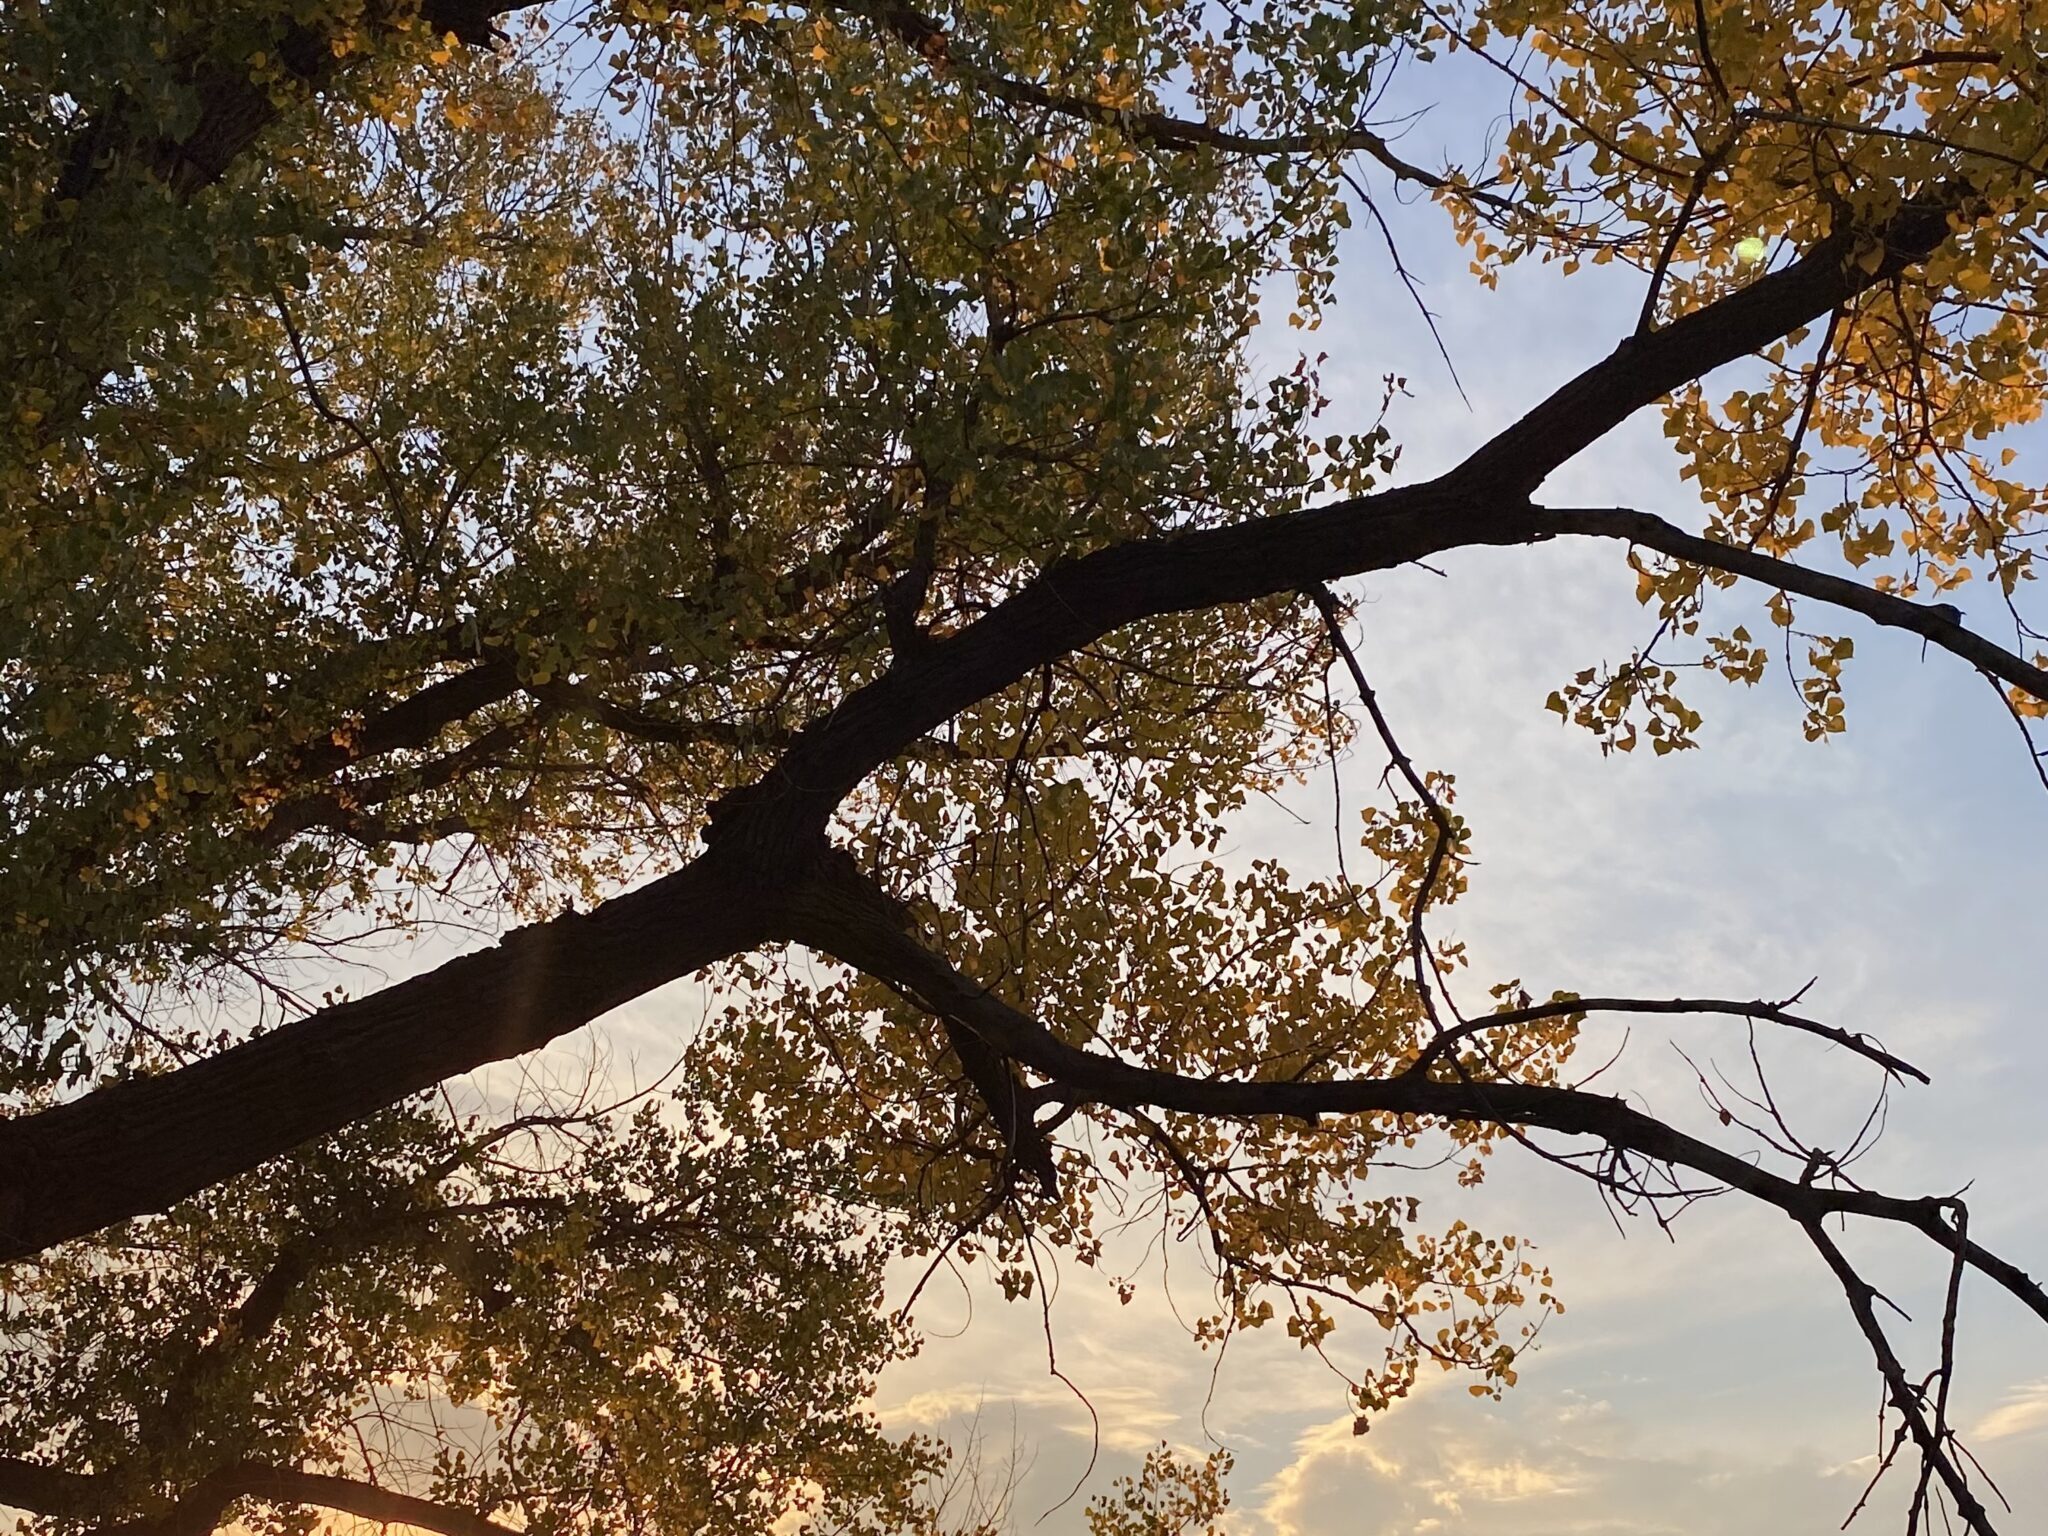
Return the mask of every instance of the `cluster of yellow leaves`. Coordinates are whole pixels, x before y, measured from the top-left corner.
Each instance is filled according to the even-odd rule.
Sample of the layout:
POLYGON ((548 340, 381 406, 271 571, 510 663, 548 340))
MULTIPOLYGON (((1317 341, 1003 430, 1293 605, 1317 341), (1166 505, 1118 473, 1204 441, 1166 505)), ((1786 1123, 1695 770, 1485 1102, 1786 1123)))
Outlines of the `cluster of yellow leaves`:
MULTIPOLYGON (((2022 4, 1861 3, 1759 7, 1713 0, 1559 5, 1550 0, 1486 0, 1439 14, 1435 36, 1477 50, 1519 79, 1521 99, 1487 186, 1509 194, 1507 208, 1468 196, 1463 181, 1440 191, 1485 277, 1517 258, 1633 263, 1652 295, 1644 320, 1659 325, 1749 284, 1832 236, 1844 240, 1847 261, 1875 274, 1886 262, 1886 226, 1910 199, 1940 198, 1952 208, 1952 237, 1933 258, 1873 285, 1824 323, 1771 343, 1730 392, 1684 386, 1665 406, 1665 431, 1706 507, 1709 536, 1779 556, 1843 560, 1896 596, 1937 598, 1976 578, 1993 580, 2007 599, 2033 574, 2031 541, 2042 527, 2042 487, 2011 472, 2022 448, 1999 439, 2038 420, 2044 384, 2042 178, 2048 171, 2048 108, 2038 30, 2022 4), (1803 509, 1816 490, 1826 498, 1818 516, 1803 509)), ((1646 652, 1627 667, 1580 677, 1552 706, 1626 748, 1641 713, 1661 749, 1692 743, 1689 715, 1646 652)), ((1667 632, 1695 633, 1701 572, 1644 573, 1667 632)), ((1840 729, 1832 675, 1795 662, 1813 736, 1840 729)), ((1755 681, 1755 656, 1710 646, 1705 664, 1726 676, 1755 681)))

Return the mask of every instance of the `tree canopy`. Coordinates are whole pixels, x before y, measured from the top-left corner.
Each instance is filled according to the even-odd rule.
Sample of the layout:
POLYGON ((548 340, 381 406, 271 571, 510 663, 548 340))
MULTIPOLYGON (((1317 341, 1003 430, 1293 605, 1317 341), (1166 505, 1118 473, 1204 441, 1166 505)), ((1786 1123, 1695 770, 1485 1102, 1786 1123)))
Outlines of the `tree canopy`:
MULTIPOLYGON (((866 1403, 877 1372, 917 1344, 881 1287, 888 1260, 969 1257, 1030 1298, 1046 1251, 1092 1263, 1126 1201, 1159 1198, 1205 1231, 1217 1284, 1204 1342, 1270 1323, 1345 1365, 1362 1425, 1438 1366, 1498 1393, 1557 1295, 1526 1245, 1382 1189, 1374 1163, 1426 1135, 1476 1181, 1497 1148, 1549 1156, 1652 1212, 1713 1183, 1779 1210, 1833 1272, 1883 1382, 1917 1521, 1937 1503, 1979 1532, 1998 1519, 1949 1418, 1950 1352, 1917 1376, 1829 1224, 1851 1219, 1910 1232, 1956 1287, 1973 1270, 2048 1323, 2048 1293, 1972 1238, 1960 1199, 1857 1184, 1849 1155, 1731 1099, 1708 1142, 1593 1083, 1572 1047, 1591 1014, 1712 1014, 1832 1041, 1878 1080, 1921 1075, 1857 1028, 1776 1000, 1583 996, 1572 975, 1490 979, 1429 925, 1478 876, 1451 769, 1411 761, 1352 641, 1350 579, 1471 547, 1603 539, 1656 627, 1648 644, 1561 680, 1548 707, 1616 752, 1694 749, 1716 679, 1756 685, 1783 660, 1815 741, 1845 729, 1856 631, 1902 628, 1988 680, 2022 732, 2048 710, 2048 665, 2024 616, 2044 492, 2017 472, 2012 436, 2040 412, 2048 76, 2038 20, 2017 4, 1282 0, 1040 0, 506 7, 489 0, 32 0, 0 17, 0 826, 0 1261, 0 1497, 43 1531, 310 1530, 328 1511, 446 1531, 920 1531, 948 1524, 940 1446, 885 1436, 866 1403), (1387 427, 1334 433, 1316 338, 1344 258, 1400 299, 1405 271, 1379 210, 1395 194, 1433 200, 1486 286, 1517 261, 1638 268, 1642 298, 1612 346, 1440 476, 1408 478, 1387 427), (660 1086, 458 1083, 699 973, 716 999, 660 1086), (1366 806, 1357 865, 1318 878, 1220 852, 1233 814, 1342 756, 1366 806), (1552 473, 1651 407, 1698 490, 1698 515, 1545 500, 1552 473), (1500 76, 1513 104, 1473 163, 1418 163, 1379 117, 1387 91, 1467 63, 1500 76), (409 980, 362 985, 395 938, 424 946, 409 980), (1304 349, 1277 368, 1253 340, 1278 328, 1304 349), (1953 593, 1995 587, 1966 626, 1953 593)), ((1088 1517, 1103 1532, 1213 1529, 1223 1469, 1160 1456, 1088 1517)))

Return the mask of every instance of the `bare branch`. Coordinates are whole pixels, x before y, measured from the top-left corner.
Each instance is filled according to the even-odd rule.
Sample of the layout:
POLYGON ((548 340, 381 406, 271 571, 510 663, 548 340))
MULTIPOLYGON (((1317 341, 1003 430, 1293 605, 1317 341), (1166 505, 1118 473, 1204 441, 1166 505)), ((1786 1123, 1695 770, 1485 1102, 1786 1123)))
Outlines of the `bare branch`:
POLYGON ((1854 1215, 1909 1227, 1992 1279, 2048 1323, 2048 1290, 1947 1223, 1942 1199, 1910 1199, 1781 1176, 1643 1113, 1620 1099, 1549 1085, 1477 1080, 1443 1081, 1411 1074, 1318 1082, 1189 1078, 1069 1045, 1042 1024, 961 974, 901 925, 900 910, 843 855, 820 861, 817 874, 796 895, 785 918, 787 936, 900 987, 935 1014, 970 1027, 995 1050, 1052 1080, 1048 1093, 1067 1102, 1161 1109, 1210 1116, 1278 1116, 1310 1120, 1326 1115, 1412 1115, 1480 1125, 1515 1126, 1597 1138, 1613 1149, 1693 1171, 1775 1207, 1803 1224, 1832 1215, 1854 1215))
POLYGON ((1878 1294, 1849 1263, 1816 1216, 1800 1219, 1801 1227, 1837 1277, 1854 1316, 1876 1360, 1890 1399, 1920 1451, 1923 1465, 1935 1469, 1970 1531, 1996 1536, 1988 1514, 1952 1458, 1943 1437, 1927 1419, 1920 1393, 1911 1385, 1872 1305, 1878 1294))
POLYGON ((1964 627, 1947 608, 1921 604, 1779 558, 1691 534, 1654 515, 1627 508, 1544 508, 1537 509, 1537 518, 1556 533, 1622 539, 1707 568, 1749 578, 1859 614, 1880 625, 1915 634, 2036 698, 2048 701, 2048 672, 1964 627))
POLYGON ((1422 1074, 1461 1040, 1489 1031, 1578 1014, 1611 1013, 1658 1015, 1716 1015, 1766 1021, 1834 1042, 1879 1065, 1889 1074, 1910 1077, 1924 1084, 1931 1081, 1923 1071, 1876 1045, 1867 1035, 1829 1026, 1789 1012, 1783 1005, 1754 1000, 1699 998, 1650 999, 1646 998, 1594 997, 1560 1000, 1471 1019, 1433 1039, 1406 1071, 1422 1074))

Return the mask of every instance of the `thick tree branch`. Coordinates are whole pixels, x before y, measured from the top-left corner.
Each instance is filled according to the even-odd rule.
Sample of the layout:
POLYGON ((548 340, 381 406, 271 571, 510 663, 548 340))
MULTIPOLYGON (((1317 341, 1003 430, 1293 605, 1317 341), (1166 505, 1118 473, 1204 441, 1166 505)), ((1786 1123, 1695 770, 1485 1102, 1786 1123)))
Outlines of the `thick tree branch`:
POLYGON ((1610 353, 1480 448, 1452 474, 1460 482, 1522 497, 1531 496, 1547 477, 1633 413, 1708 372, 1765 347, 1929 258, 1966 216, 1975 194, 1960 182, 1908 197, 1885 225, 1878 230, 1839 229, 1808 250, 1799 259, 1657 329, 1628 336, 1610 353))
POLYGON ((176 1072, 119 1083, 34 1115, 0 1122, 0 1260, 13 1259, 139 1213, 163 1210, 179 1199, 478 1065, 523 1054, 660 985, 762 942, 768 936, 766 891, 792 878, 792 869, 712 855, 584 915, 571 915, 515 931, 493 947, 372 995, 330 1007, 176 1072))
MULTIPOLYGON (((239 1498, 256 1498, 272 1504, 309 1505, 354 1515, 379 1524, 405 1524, 451 1536, 517 1536, 515 1531, 482 1515, 346 1477, 243 1462, 211 1473, 200 1481, 161 1516, 103 1527, 113 1536, 206 1536, 224 1522, 229 1507, 239 1498)), ((87 1519, 117 1516, 131 1493, 109 1476, 64 1472, 20 1458, 0 1458, 0 1504, 58 1518, 87 1519)))
MULTIPOLYGON (((1032 1116, 1038 1102, 1012 1061, 963 1022, 941 1014, 940 1021, 947 1043, 1003 1144, 1010 1171, 1031 1174, 1048 1197, 1057 1193, 1058 1177, 1050 1140, 1032 1116)), ((908 909, 892 902, 896 921, 907 928, 912 921, 908 909)), ((880 899, 889 899, 857 874, 853 876, 880 899)), ((835 853, 827 858, 834 866, 845 862, 845 855, 835 853)))
POLYGON ((126 1217, 155 1210, 450 1076, 528 1051, 649 989, 759 944, 795 873, 819 852, 830 811, 866 774, 969 705, 1006 687, 1017 675, 1138 618, 1289 591, 1326 576, 1401 563, 1441 549, 1451 528, 1478 542, 1522 542, 1529 536, 1527 508, 1458 510, 1449 493, 1435 486, 1174 539, 1138 541, 1056 568, 967 630, 929 647, 801 734, 769 777, 718 807, 704 859, 584 916, 522 929, 502 944, 370 997, 322 1011, 178 1072, 103 1089, 72 1103, 0 1124, 0 1259, 21 1256, 126 1217))
MULTIPOLYGON (((280 13, 278 27, 258 56, 268 61, 270 78, 251 68, 248 34, 180 36, 167 16, 156 37, 128 44, 140 54, 151 41, 165 64, 159 77, 135 91, 119 87, 91 102, 53 167, 38 226, 19 234, 20 253, 47 277, 98 272, 110 242, 117 242, 127 195, 152 184, 177 202, 188 202, 224 178, 277 119, 284 102, 318 96, 388 39, 419 24, 476 46, 490 42, 496 17, 519 7, 492 0, 371 0, 360 12, 315 6, 290 17, 280 13), (339 28, 354 24, 374 42, 371 48, 336 47, 339 28)), ((73 424, 109 371, 120 367, 132 337, 112 330, 89 338, 50 335, 31 322, 0 354, 0 378, 41 398, 36 440, 48 444, 73 424)))
POLYGON ((817 827, 854 784, 917 737, 1051 659, 1138 619, 1251 600, 1471 545, 1529 543, 1564 530, 1526 500, 1551 472, 1638 411, 1682 384, 1768 345, 1929 255, 1947 236, 1969 193, 1957 188, 1908 201, 1877 236, 1838 231, 1795 262, 1646 335, 1631 336, 1445 475, 1422 485, 1166 539, 1130 541, 1054 567, 976 623, 898 665, 803 733, 767 780, 727 798, 726 811, 762 797, 809 799, 808 819, 817 827), (1854 258, 1872 240, 1880 255, 1869 269, 1854 258))
POLYGON ((237 1469, 231 1478, 237 1495, 258 1498, 270 1503, 312 1505, 354 1515, 379 1524, 403 1524, 438 1532, 445 1536, 516 1536, 511 1528, 466 1510, 342 1477, 288 1469, 251 1466, 237 1469))
MULTIPOLYGON (((253 79, 246 64, 227 65, 195 49, 177 68, 183 85, 199 98, 189 129, 176 139, 149 134, 133 101, 120 96, 93 116, 75 137, 55 194, 60 201, 88 198, 116 168, 138 161, 178 196, 188 196, 220 179, 278 114, 271 84, 253 79)), ((316 91, 325 87, 359 55, 335 51, 327 30, 312 20, 291 25, 276 42, 273 54, 303 90, 316 91)), ((474 46, 489 45, 497 18, 524 6, 495 0, 425 0, 416 15, 436 36, 452 33, 461 41, 474 46)), ((364 19, 372 29, 412 24, 412 12, 405 5, 382 3, 371 5, 364 19)))

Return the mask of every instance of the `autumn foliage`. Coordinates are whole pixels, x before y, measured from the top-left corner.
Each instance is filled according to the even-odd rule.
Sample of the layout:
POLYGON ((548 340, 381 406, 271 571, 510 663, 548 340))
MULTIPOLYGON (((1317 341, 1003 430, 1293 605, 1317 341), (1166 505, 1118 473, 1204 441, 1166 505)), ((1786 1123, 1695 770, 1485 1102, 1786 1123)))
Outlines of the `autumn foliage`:
MULTIPOLYGON (((1093 1265, 1117 1209, 1156 1197, 1204 1232, 1216 1284, 1201 1343, 1270 1324, 1341 1365, 1362 1423, 1439 1367, 1496 1394, 1559 1297, 1520 1236, 1474 1232, 1453 1208, 1496 1151, 1544 1150, 1640 1207, 1709 1181, 1780 1209, 1833 1270, 1882 1378, 1915 1506, 1994 1528, 1947 1418, 1949 1362, 1911 1375, 1826 1220, 1896 1224, 2048 1318, 2042 1289, 1970 1239, 1961 1203, 1869 1190, 1782 1124, 1708 1144, 1579 1079, 1577 1028, 1592 1013, 1713 1013, 1828 1039, 1900 1081, 1914 1066, 1790 1001, 1582 997, 1573 977, 1488 978, 1429 925, 1477 873, 1452 774, 1409 759, 1353 642, 1345 579, 1464 548, 1600 538, 1646 610, 1646 644, 1560 679, 1548 707, 1616 751, 1693 749, 1726 690, 1788 669, 1814 740, 1850 721, 1855 632, 1900 627, 1988 678, 2022 730, 2048 710, 2048 672, 2022 616, 2044 509, 2008 438, 2040 412, 2048 72, 2022 5, 1274 1, 1259 10, 1158 0, 500 7, 489 0, 34 0, 0 16, 0 870, 0 1497, 43 1531, 307 1530, 333 1512, 449 1532, 920 1530, 946 1525, 938 1445, 886 1437, 865 1403, 878 1370, 917 1343, 882 1282, 889 1261, 964 1258, 1035 1301, 1043 1253, 1093 1265), (1512 262, 1635 268, 1643 296, 1605 356, 1432 480, 1407 475, 1386 425, 1335 432, 1318 343, 1340 258, 1407 302, 1379 208, 1395 194, 1433 200, 1487 287, 1512 262), (471 1077, 690 975, 712 999, 659 1084, 471 1077), (1338 761, 1366 808, 1345 868, 1316 877, 1221 850, 1235 812, 1338 761), (1545 480, 1640 409, 1659 411, 1699 510, 1554 505, 1545 480), (1377 116, 1383 98, 1479 70, 1515 93, 1495 145, 1471 163, 1421 163, 1377 116), (1424 1139, 1454 1164, 1435 1205, 1382 1192, 1373 1163, 1424 1139), (376 978, 400 938, 411 980, 376 978)), ((1089 1514, 1102 1533, 1212 1530, 1224 1468, 1161 1456, 1089 1514)))

